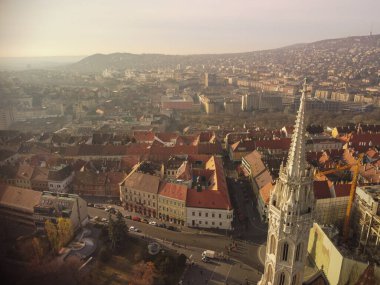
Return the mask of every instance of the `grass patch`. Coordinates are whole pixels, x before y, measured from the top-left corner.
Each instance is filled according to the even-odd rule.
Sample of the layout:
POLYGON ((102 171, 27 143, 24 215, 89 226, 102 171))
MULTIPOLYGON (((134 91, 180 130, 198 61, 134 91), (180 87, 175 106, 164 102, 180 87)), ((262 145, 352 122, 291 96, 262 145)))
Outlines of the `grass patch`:
POLYGON ((154 256, 149 255, 147 248, 147 241, 134 237, 128 236, 122 247, 114 252, 108 261, 102 262, 99 257, 97 261, 93 266, 92 270, 81 280, 80 284, 90 284, 109 285, 127 284, 146 285, 152 284, 163 285, 172 285, 177 284, 183 272, 185 266, 184 257, 180 257, 174 252, 165 249, 158 254, 154 256))

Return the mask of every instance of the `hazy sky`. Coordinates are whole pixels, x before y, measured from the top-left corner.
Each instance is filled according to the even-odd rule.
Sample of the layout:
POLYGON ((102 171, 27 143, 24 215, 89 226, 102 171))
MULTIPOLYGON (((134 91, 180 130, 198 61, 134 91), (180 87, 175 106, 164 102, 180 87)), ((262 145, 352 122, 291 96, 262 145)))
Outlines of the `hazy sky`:
POLYGON ((177 54, 237 52, 273 48, 301 42, 310 42, 323 39, 369 34, 371 26, 374 34, 380 33, 380 0, 85 0, 0 0, 0 57, 38 56, 89 55, 95 53, 129 52, 134 53, 156 53, 177 54))

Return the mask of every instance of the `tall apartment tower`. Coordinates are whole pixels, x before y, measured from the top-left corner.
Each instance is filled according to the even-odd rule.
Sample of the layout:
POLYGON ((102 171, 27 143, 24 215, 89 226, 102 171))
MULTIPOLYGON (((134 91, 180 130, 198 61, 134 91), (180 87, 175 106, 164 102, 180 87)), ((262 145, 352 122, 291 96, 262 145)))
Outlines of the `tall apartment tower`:
POLYGON ((306 83, 305 79, 298 113, 286 167, 281 165, 280 174, 275 187, 270 196, 269 209, 269 224, 264 273, 258 285, 301 285, 303 281, 304 267, 307 256, 307 247, 310 229, 313 222, 313 214, 315 206, 315 200, 313 190, 313 170, 306 161, 305 154, 305 136, 306 132, 305 119, 306 83))

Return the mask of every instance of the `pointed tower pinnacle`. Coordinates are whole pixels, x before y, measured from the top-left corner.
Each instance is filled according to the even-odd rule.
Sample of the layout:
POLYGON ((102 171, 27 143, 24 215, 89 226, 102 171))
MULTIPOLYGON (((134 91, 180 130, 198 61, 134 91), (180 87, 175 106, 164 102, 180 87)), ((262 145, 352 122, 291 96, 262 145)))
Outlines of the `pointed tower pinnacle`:
POLYGON ((287 164, 287 173, 288 177, 298 177, 302 176, 302 173, 306 167, 305 148, 305 137, 306 133, 305 118, 305 105, 306 97, 307 79, 305 78, 304 80, 302 94, 300 101, 300 105, 297 116, 292 138, 287 164))

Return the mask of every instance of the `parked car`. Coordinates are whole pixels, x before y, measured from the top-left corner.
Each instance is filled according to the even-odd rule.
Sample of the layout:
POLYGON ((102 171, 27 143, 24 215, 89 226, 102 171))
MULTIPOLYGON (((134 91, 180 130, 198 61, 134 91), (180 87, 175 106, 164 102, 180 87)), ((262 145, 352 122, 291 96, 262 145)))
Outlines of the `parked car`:
POLYGON ((127 219, 132 219, 132 216, 130 215, 124 214, 123 217, 127 219))
POLYGON ((161 223, 157 225, 159 226, 158 227, 162 228, 166 228, 166 224, 162 223, 161 223))
POLYGON ((105 209, 105 207, 103 205, 99 204, 94 204, 94 207, 100 209, 105 209))
POLYGON ((149 225, 156 226, 157 226, 157 222, 153 221, 151 221, 150 220, 149 225))
POLYGON ((92 219, 95 221, 99 221, 101 219, 97 216, 96 216, 92 219))
POLYGON ((140 221, 143 223, 147 223, 148 225, 149 221, 146 219, 144 218, 140 221))
POLYGON ((92 203, 87 203, 87 206, 90 207, 94 207, 94 204, 92 203))
POLYGON ((167 229, 173 231, 178 231, 178 228, 177 228, 173 226, 168 226, 167 229))
POLYGON ((209 263, 210 262, 210 258, 206 257, 207 256, 202 256, 202 261, 206 263, 209 263))
POLYGON ((110 208, 108 212, 112 214, 116 214, 117 212, 117 210, 113 208, 110 208))
POLYGON ((101 221, 105 223, 109 221, 108 220, 107 218, 102 218, 101 221))
POLYGON ((129 228, 129 231, 134 232, 141 232, 141 230, 136 227, 132 226, 129 228))
POLYGON ((134 221, 141 222, 141 218, 137 216, 133 216, 132 219, 134 221))

